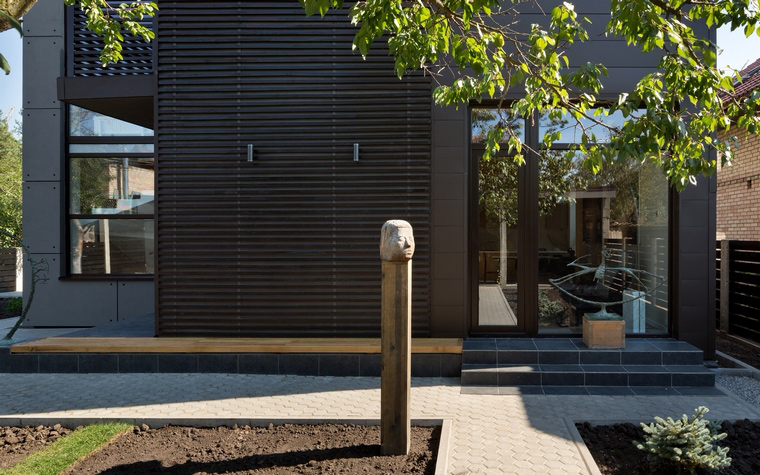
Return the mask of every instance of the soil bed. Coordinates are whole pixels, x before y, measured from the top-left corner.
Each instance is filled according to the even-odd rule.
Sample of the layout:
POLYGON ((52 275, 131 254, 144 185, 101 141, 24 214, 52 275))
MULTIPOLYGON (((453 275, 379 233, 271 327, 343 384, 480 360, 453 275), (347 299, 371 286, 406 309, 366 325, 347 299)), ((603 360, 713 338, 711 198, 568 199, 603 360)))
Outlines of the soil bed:
POLYGON ((64 428, 59 425, 51 427, 39 426, 34 428, 26 427, 0 427, 0 469, 5 469, 19 462, 32 453, 36 452, 51 444, 62 437, 71 433, 71 430, 64 428))
MULTIPOLYGON (((602 475, 666 475, 679 473, 675 468, 647 461, 647 453, 635 447, 633 441, 644 442, 644 433, 640 426, 629 424, 619 424, 603 426, 592 426, 588 423, 576 424, 602 475)), ((731 467, 718 471, 699 471, 700 474, 760 474, 760 449, 756 442, 760 436, 760 423, 745 420, 733 423, 723 422, 721 432, 727 432, 728 436, 718 444, 729 448, 728 456, 732 458, 731 467)))
POLYGON ((408 456, 380 456, 380 426, 336 425, 332 424, 304 425, 285 424, 266 428, 237 427, 199 428, 169 426, 160 429, 138 428, 119 437, 101 451, 76 465, 67 474, 147 474, 158 473, 175 475, 194 474, 314 474, 331 473, 354 474, 433 474, 440 436, 440 428, 412 427, 410 452, 408 456))
POLYGON ((716 339, 716 349, 721 352, 739 360, 755 368, 760 368, 760 355, 755 349, 748 345, 745 345, 733 342, 723 338, 719 334, 716 339))

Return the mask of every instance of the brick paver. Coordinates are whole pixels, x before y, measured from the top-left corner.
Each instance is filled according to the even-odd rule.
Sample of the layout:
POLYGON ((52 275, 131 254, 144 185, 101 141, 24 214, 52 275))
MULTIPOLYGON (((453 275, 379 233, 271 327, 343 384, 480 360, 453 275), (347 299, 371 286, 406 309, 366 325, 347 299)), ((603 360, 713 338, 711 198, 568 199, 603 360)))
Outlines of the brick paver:
MULTIPOLYGON (((94 418, 188 423, 201 418, 212 423, 299 419, 310 420, 357 420, 380 419, 380 378, 359 378, 209 374, 3 374, 3 396, 0 400, 0 423, 4 425, 67 421, 71 424, 87 422, 94 418)), ((565 419, 603 421, 649 421, 656 415, 677 417, 703 404, 710 408, 709 416, 722 419, 760 418, 760 412, 733 397, 716 396, 537 396, 460 394, 459 380, 422 378, 413 380, 412 417, 418 419, 442 418, 454 421, 448 463, 451 474, 590 474, 565 419)))

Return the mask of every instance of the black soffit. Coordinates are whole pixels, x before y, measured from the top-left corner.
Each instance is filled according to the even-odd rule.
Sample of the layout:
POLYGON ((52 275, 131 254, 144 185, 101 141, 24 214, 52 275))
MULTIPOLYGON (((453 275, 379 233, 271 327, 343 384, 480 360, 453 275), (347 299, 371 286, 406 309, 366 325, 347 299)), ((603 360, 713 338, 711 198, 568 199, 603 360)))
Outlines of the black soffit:
POLYGON ((62 77, 57 79, 57 85, 58 99, 64 102, 147 128, 154 129, 154 118, 153 109, 155 90, 155 79, 153 74, 138 75, 81 77, 62 77))

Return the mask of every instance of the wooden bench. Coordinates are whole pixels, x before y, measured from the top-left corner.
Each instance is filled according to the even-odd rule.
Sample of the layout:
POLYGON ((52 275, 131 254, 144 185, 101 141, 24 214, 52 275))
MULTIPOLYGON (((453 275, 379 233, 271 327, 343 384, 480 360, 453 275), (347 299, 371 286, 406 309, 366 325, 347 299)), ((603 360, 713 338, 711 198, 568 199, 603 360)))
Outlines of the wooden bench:
MULTIPOLYGON (((215 353, 239 354, 250 353, 277 353, 281 354, 294 353, 349 354, 380 354, 380 338, 198 338, 192 337, 136 338, 123 337, 119 338, 94 337, 90 338, 75 338, 55 337, 18 344, 11 347, 11 353, 17 354, 26 353, 130 353, 134 354, 159 353, 182 353, 186 354, 215 353)), ((412 342, 412 354, 462 354, 462 339, 454 338, 415 338, 412 342)))

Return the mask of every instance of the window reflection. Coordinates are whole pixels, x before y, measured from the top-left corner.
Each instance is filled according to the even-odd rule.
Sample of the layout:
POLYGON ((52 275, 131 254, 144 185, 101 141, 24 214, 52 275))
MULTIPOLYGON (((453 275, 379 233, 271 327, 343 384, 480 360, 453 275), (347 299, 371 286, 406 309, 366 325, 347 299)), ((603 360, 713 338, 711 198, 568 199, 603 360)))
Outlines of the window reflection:
POLYGON ((154 262, 154 224, 152 219, 118 219, 81 218, 70 220, 70 241, 71 273, 88 275, 99 274, 152 274, 154 262))
POLYGON ((587 301, 608 302, 633 300, 626 304, 611 306, 607 310, 623 316, 628 333, 666 333, 668 322, 668 285, 659 285, 668 275, 668 182, 657 166, 630 159, 605 168, 596 176, 580 167, 580 160, 576 160, 572 173, 574 183, 565 200, 539 218, 539 333, 580 333, 583 314, 597 312, 600 307, 566 295, 550 284, 549 280, 567 275, 580 269, 568 265, 576 259, 591 266, 599 266, 602 262, 602 251, 609 253, 604 264, 608 270, 601 277, 591 273, 577 277, 562 288, 569 293, 587 301), (624 272, 613 269, 621 267, 643 271, 641 285, 624 272), (655 292, 647 294, 645 289, 656 288, 655 292))
POLYGON ((478 259, 478 295, 479 301, 478 324, 482 326, 516 326, 518 310, 517 248, 518 238, 518 166, 510 156, 497 156, 488 161, 480 160, 477 152, 475 158, 479 160, 479 236, 478 259))
POLYGON ((153 153, 155 145, 146 143, 144 144, 71 144, 69 147, 69 152, 73 154, 136 154, 153 153))
MULTIPOLYGON (((611 131, 606 127, 584 117, 579 120, 575 119, 570 112, 562 115, 558 118, 551 118, 547 115, 541 116, 539 120, 539 137, 543 137, 546 133, 553 132, 559 132, 563 135, 557 143, 580 143, 584 129, 588 136, 595 135, 597 143, 609 143, 611 136, 611 131)), ((615 111, 608 114, 607 110, 601 108, 601 114, 593 118, 600 122, 610 127, 620 128, 628 119, 624 117, 622 111, 615 111)), ((633 114, 634 118, 646 113, 646 110, 641 108, 637 113, 633 114)), ((593 116, 595 111, 591 110, 588 114, 593 116)))
POLYGON ((496 109, 490 108, 473 108, 471 115, 471 139, 473 143, 481 143, 485 142, 488 129, 495 128, 503 129, 502 142, 506 142, 509 137, 509 129, 517 136, 522 143, 525 139, 525 121, 520 118, 515 118, 510 116, 510 111, 506 109, 500 112, 496 109))
POLYGON ((92 111, 75 106, 70 106, 69 113, 69 128, 70 136, 95 136, 99 137, 118 136, 130 136, 153 137, 153 130, 126 122, 92 111))
MULTIPOLYGON (((472 143, 484 142, 489 126, 513 127, 524 138, 526 127, 534 127, 540 136, 548 132, 562 132, 562 138, 549 149, 527 155, 526 160, 538 160, 538 196, 530 197, 531 205, 538 205, 538 232, 527 230, 530 239, 536 239, 538 246, 537 261, 529 272, 538 272, 538 333, 579 334, 584 313, 596 313, 601 306, 582 301, 612 302, 629 300, 625 303, 609 306, 607 310, 622 316, 628 333, 665 334, 668 330, 668 218, 669 188, 667 179, 657 166, 629 158, 604 167, 597 176, 582 167, 584 156, 566 154, 572 143, 580 142, 584 127, 587 134, 595 134, 597 143, 608 143, 611 137, 609 129, 584 118, 579 126, 569 114, 542 117, 536 125, 499 116, 495 110, 472 109, 472 143), (576 260, 594 268, 601 264, 604 251, 607 271, 599 275, 592 271, 561 284, 570 296, 549 282, 580 270, 572 265, 576 260), (637 282, 631 275, 641 276, 641 282, 637 282), (620 268, 631 269, 631 273, 622 272, 620 268)), ((516 298, 519 281, 517 274, 517 237, 521 224, 517 222, 518 196, 518 167, 508 155, 491 157, 489 161, 480 160, 477 146, 473 146, 473 159, 478 161, 479 240, 478 297, 478 325, 517 325, 522 318, 516 298)), ((608 114, 604 110, 595 119, 615 127, 621 127, 626 120, 620 111, 608 114)))
POLYGON ((129 275, 152 274, 154 269, 153 243, 154 239, 154 148, 152 143, 153 131, 88 110, 70 106, 69 121, 68 179, 69 217, 69 273, 76 275, 129 275))
POLYGON ((153 159, 113 158, 72 158, 70 169, 70 213, 75 214, 153 214, 154 180, 153 159))

